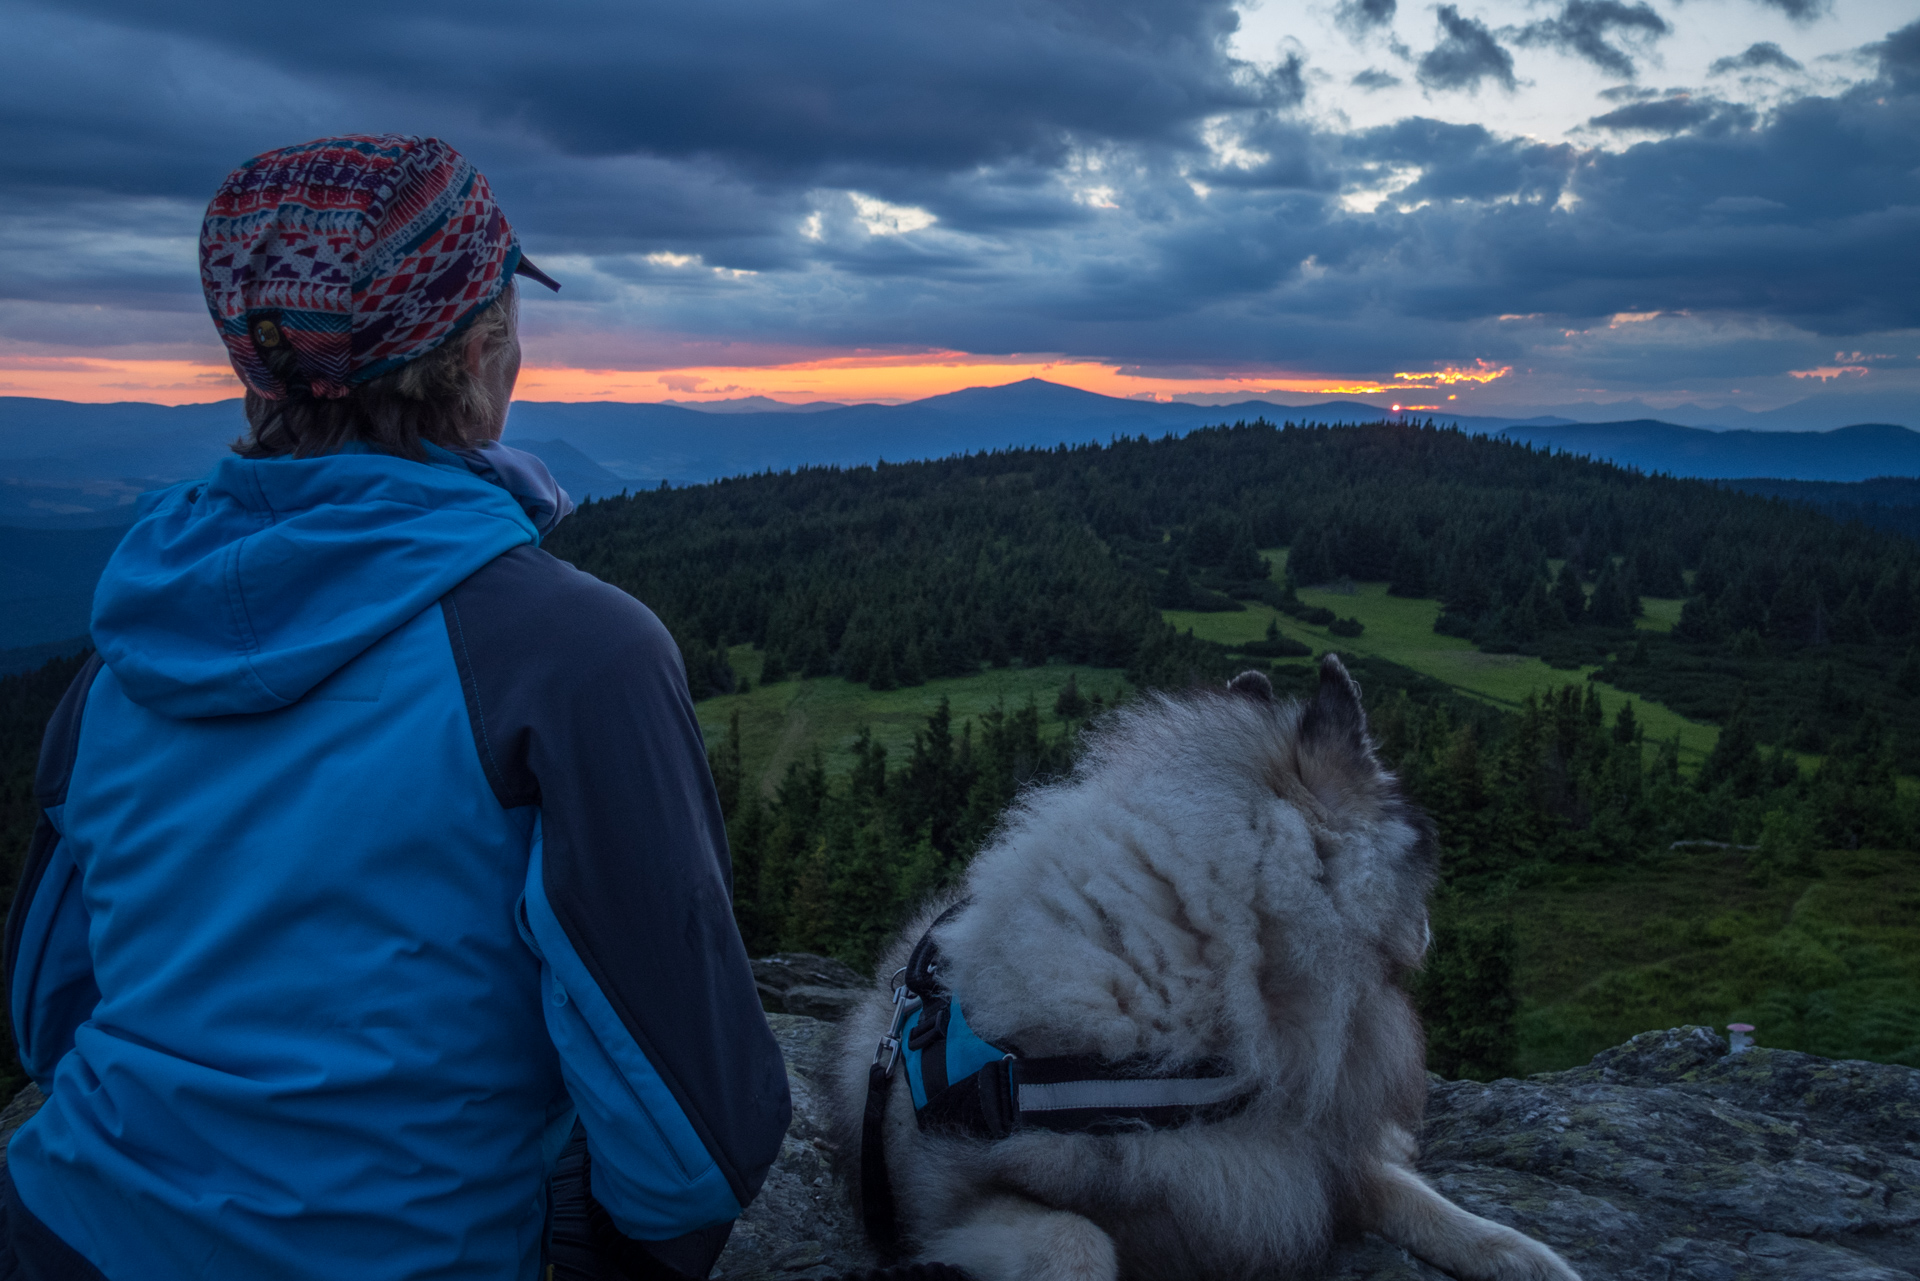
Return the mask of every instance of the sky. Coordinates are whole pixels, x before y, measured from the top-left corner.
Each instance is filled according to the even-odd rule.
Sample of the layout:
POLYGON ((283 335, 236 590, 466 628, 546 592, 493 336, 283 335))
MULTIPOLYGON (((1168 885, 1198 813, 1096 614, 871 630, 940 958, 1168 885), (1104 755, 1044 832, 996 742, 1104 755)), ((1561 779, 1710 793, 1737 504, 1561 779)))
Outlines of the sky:
POLYGON ((0 1, 0 394, 182 403, 237 395, 199 292, 195 247, 204 204, 228 169, 267 149, 329 134, 397 132, 443 137, 482 168, 529 254, 565 288, 523 292, 521 398, 541 400, 899 400, 1035 376, 1112 395, 1209 401, 1347 396, 1491 415, 1624 400, 1769 409, 1817 392, 1920 398, 1920 0, 1325 0, 704 0, 698 5, 596 0, 278 6, 114 0, 0 1))

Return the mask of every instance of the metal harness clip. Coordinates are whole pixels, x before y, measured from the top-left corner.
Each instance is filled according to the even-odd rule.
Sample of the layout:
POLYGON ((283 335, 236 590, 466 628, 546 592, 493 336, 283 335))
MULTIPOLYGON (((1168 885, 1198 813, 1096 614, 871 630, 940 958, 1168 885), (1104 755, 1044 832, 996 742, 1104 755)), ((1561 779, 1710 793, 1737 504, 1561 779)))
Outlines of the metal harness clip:
POLYGON ((902 980, 907 971, 903 967, 894 974, 893 1014, 887 1034, 879 1042, 874 1061, 875 1065, 881 1067, 884 1078, 890 1079, 899 1057, 902 1031, 907 1020, 923 1003, 920 997, 912 996, 902 980))

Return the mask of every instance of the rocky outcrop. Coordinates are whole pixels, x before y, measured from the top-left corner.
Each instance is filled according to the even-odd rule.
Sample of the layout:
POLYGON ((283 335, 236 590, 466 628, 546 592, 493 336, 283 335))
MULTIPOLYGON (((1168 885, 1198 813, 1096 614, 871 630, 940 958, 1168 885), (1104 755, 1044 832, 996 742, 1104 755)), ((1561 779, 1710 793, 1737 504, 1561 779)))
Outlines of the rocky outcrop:
POLYGON ((19 1091, 0 1114, 0 1169, 4 1169, 6 1163, 5 1148, 15 1132, 38 1111, 46 1099, 37 1084, 30 1083, 19 1091))
MULTIPOLYGON (((1758 1048, 1730 1055, 1725 1041, 1705 1027, 1646 1033, 1574 1070, 1488 1084, 1432 1080, 1420 1168, 1450 1199, 1552 1244, 1591 1281, 1920 1281, 1920 1070, 1758 1048)), ((825 1120, 831 1024, 816 1018, 773 1012, 768 1019, 786 1057, 795 1118, 763 1191, 739 1223, 715 1273, 726 1281, 807 1281, 874 1266, 849 1199, 834 1176, 825 1120)), ((1323 1274, 1326 1281, 1442 1281, 1447 1275, 1374 1238, 1340 1245, 1323 1274)), ((39 1107, 40 1091, 29 1085, 0 1115, 0 1145, 39 1107)))
POLYGON ((851 1203, 833 1172, 827 1125, 829 1049, 834 1029, 830 1023, 810 1017, 773 1013, 767 1015, 785 1058, 793 1104, 793 1119, 778 1158, 759 1195, 739 1221, 713 1275, 726 1281, 807 1281, 876 1266, 851 1203))
POLYGON ((784 1013, 829 1020, 838 1019, 860 1001, 868 990, 866 980, 850 967, 834 959, 807 953, 782 953, 750 962, 764 1009, 770 1013, 784 1013))
MULTIPOLYGON (((1725 1041, 1704 1027, 1644 1034, 1575 1070, 1486 1084, 1432 1080, 1420 1168, 1457 1203, 1549 1242, 1592 1281, 1920 1281, 1920 1070, 1758 1048, 1730 1056, 1725 1041)), ((766 1191, 744 1217, 719 1268, 726 1281, 806 1281, 871 1264, 846 1196, 831 1177, 822 1127, 828 1027, 811 1019, 771 1016, 788 1062, 795 1100, 795 1123, 766 1191)), ((1439 1281, 1448 1276, 1375 1238, 1339 1246, 1323 1275, 1331 1281, 1439 1281)))

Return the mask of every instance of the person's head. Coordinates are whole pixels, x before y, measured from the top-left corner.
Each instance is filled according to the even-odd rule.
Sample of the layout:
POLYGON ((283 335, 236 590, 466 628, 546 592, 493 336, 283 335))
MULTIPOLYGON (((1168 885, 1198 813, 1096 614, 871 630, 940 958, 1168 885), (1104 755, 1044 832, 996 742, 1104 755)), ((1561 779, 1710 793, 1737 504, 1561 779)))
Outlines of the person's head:
POLYGON ((388 135, 322 139, 258 156, 231 173, 209 206, 201 237, 202 287, 234 368, 245 384, 249 433, 233 447, 246 457, 313 456, 353 442, 415 459, 424 457, 424 442, 457 449, 499 439, 520 363, 515 273, 559 287, 525 259, 482 174, 440 140, 388 135))

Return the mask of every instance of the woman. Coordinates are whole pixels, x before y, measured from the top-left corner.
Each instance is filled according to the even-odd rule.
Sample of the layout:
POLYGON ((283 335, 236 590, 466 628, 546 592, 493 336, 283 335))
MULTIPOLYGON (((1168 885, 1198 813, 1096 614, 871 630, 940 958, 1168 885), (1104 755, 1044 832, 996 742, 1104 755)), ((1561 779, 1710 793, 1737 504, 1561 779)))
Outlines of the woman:
POLYGON ((37 782, 44 811, 7 930, 8 981, 19 1054, 48 1101, 11 1143, 4 1208, 12 1275, 158 1281, 176 1278, 535 1278, 546 1264, 549 1174, 577 1124, 592 1179, 575 1200, 623 1274, 704 1277, 777 1152, 789 1116, 785 1077, 730 913, 729 851, 675 645, 643 604, 539 551, 540 539, 571 507, 536 460, 497 446, 518 368, 514 275, 559 287, 525 260, 482 175, 438 139, 333 137, 265 154, 234 170, 213 199, 202 232, 202 284, 246 396, 247 434, 206 480, 161 492, 115 553, 95 596, 97 650, 52 719, 37 782))

